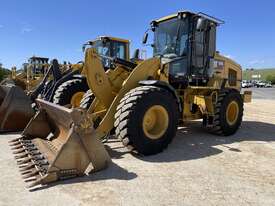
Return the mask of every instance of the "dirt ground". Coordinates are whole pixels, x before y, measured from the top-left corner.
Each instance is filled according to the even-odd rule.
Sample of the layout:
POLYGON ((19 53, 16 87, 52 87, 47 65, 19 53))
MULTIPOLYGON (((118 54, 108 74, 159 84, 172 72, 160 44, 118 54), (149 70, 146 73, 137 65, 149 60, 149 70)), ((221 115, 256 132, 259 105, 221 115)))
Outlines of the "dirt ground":
POLYGON ((275 205, 275 100, 260 99, 254 99, 252 103, 245 106, 244 120, 241 129, 232 137, 220 137, 211 135, 202 130, 199 122, 188 123, 186 128, 181 128, 173 142, 163 153, 148 157, 133 156, 115 140, 110 141, 106 146, 113 160, 108 169, 89 176, 64 181, 30 191, 25 188, 25 184, 22 179, 7 143, 11 139, 18 136, 18 134, 0 136, 0 205, 35 205, 39 206, 58 205, 136 205, 208 205, 275 205))

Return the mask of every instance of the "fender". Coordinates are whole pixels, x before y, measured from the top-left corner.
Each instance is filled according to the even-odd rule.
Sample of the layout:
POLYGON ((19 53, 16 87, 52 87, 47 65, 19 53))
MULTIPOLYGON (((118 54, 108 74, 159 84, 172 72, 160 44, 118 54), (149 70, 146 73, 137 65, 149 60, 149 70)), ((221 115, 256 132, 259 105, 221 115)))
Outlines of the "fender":
POLYGON ((179 113, 181 114, 183 110, 182 108, 182 104, 181 100, 177 94, 176 90, 169 84, 167 82, 158 80, 141 80, 143 81, 139 81, 139 84, 143 86, 155 86, 163 88, 167 90, 172 93, 175 98, 176 98, 178 105, 179 113))

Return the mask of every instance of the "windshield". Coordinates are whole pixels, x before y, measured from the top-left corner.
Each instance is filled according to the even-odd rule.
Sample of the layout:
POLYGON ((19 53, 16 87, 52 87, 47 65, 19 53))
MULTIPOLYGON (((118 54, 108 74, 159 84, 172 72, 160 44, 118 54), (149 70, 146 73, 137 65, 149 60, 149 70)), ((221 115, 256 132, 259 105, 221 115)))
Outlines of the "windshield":
POLYGON ((183 56, 187 54, 188 36, 188 20, 186 19, 181 20, 176 18, 173 18, 173 19, 163 22, 160 23, 156 26, 154 34, 154 56, 161 55, 170 54, 174 54, 178 56, 183 56))
MULTIPOLYGON (((97 40, 90 43, 89 42, 89 46, 95 48, 97 52, 101 57, 104 67, 110 67, 111 61, 109 58, 105 58, 108 57, 115 57, 123 59, 126 59, 126 48, 127 44, 122 42, 116 41, 111 41, 97 40)), ((85 47, 84 47, 85 49, 87 48, 85 47)))
POLYGON ((110 57, 111 55, 111 43, 110 41, 102 43, 104 42, 102 40, 98 40, 93 43, 93 47, 96 48, 98 54, 103 56, 102 61, 102 63, 105 68, 109 68, 111 63, 109 58, 104 58, 104 56, 110 57))
POLYGON ((98 54, 105 56, 110 56, 110 42, 106 42, 104 43, 100 40, 98 40, 94 42, 93 47, 96 48, 98 54))

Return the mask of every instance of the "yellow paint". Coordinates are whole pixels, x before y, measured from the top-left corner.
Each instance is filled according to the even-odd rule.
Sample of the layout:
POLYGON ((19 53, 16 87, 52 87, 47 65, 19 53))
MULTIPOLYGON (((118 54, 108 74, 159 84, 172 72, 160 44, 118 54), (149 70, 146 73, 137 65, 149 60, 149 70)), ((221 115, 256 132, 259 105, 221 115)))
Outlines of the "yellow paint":
POLYGON ((153 77, 151 78, 157 79, 157 72, 160 67, 160 59, 158 58, 152 58, 142 62, 134 69, 123 83, 121 88, 113 100, 107 112, 96 131, 99 138, 105 135, 113 128, 114 120, 114 115, 119 102, 124 95, 132 89, 140 85, 137 83, 141 80, 148 79, 148 77, 153 77))
POLYGON ((228 124, 232 126, 233 125, 237 122, 239 114, 239 106, 237 102, 236 101, 232 101, 231 104, 230 102, 226 110, 226 120, 228 124))
POLYGON ((155 105, 151 107, 145 112, 143 119, 143 121, 142 126, 144 134, 151 139, 155 140, 160 138, 163 136, 167 129, 169 124, 169 116, 167 111, 163 106, 159 105, 155 105))
POLYGON ((73 108, 79 107, 80 105, 81 100, 83 97, 85 93, 83 92, 76 92, 72 97, 70 103, 73 108))

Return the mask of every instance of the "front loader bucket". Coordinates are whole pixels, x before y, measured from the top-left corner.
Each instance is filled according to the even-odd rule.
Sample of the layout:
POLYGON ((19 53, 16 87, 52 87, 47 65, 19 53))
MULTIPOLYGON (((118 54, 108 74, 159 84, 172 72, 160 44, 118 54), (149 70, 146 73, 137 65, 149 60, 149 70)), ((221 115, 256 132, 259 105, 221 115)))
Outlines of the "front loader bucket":
POLYGON ((28 187, 32 187, 41 184, 45 184, 56 181, 83 175, 88 172, 101 170, 106 167, 111 160, 101 141, 95 137, 95 131, 92 124, 87 124, 87 117, 85 112, 78 109, 70 109, 42 100, 37 100, 37 104, 39 105, 39 111, 29 123, 23 132, 21 137, 10 142, 24 179, 28 182, 33 181, 28 187))
POLYGON ((0 88, 0 132, 18 131, 22 131, 26 126, 35 113, 33 109, 32 108, 32 102, 22 89, 16 86, 9 85, 3 86, 5 85, 1 85, 0 88))

